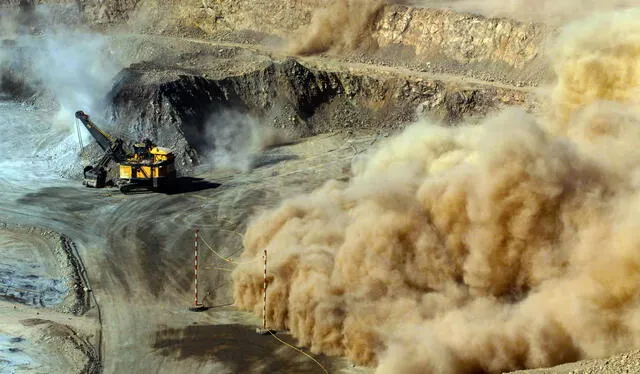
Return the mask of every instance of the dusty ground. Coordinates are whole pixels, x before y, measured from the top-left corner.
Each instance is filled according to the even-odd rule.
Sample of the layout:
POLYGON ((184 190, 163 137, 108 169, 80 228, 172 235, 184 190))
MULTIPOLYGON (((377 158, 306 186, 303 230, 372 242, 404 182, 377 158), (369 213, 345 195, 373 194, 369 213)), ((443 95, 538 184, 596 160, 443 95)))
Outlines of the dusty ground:
POLYGON ((47 309, 36 309, 13 302, 0 301, 0 310, 2 317, 0 324, 0 336, 10 337, 8 347, 0 347, 1 358, 0 367, 4 372, 50 373, 91 372, 97 363, 94 359, 94 346, 99 329, 93 314, 82 316, 76 316, 47 309), (11 355, 18 355, 17 359, 11 355))
POLYGON ((566 373, 575 374, 607 374, 630 373, 636 373, 640 371, 640 352, 635 351, 597 360, 588 360, 572 363, 562 365, 552 368, 532 370, 528 370, 513 372, 515 374, 562 374, 566 373))

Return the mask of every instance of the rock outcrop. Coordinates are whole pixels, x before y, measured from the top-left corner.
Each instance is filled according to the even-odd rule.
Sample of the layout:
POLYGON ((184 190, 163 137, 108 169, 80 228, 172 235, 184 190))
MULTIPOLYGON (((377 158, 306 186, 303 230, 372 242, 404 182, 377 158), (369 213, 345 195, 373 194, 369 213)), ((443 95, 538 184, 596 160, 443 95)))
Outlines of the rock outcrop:
POLYGON ((523 104, 526 92, 489 86, 449 83, 434 79, 406 78, 390 75, 363 75, 342 71, 326 71, 307 66, 293 59, 286 59, 240 75, 211 79, 178 71, 140 64, 123 71, 111 95, 111 115, 117 125, 117 130, 132 138, 148 136, 177 150, 180 165, 187 167, 196 164, 201 153, 211 149, 211 138, 203 135, 215 132, 216 123, 210 119, 224 110, 250 115, 295 137, 303 137, 331 131, 355 131, 388 132, 401 127, 423 115, 448 123, 455 123, 473 116, 480 116, 504 104, 523 104))
POLYGON ((545 39, 551 30, 542 25, 501 18, 488 18, 446 10, 407 7, 401 6, 387 6, 378 22, 374 36, 381 48, 398 47, 410 48, 421 65, 429 69, 446 70, 492 80, 531 80, 536 82, 548 74, 542 54, 545 39))

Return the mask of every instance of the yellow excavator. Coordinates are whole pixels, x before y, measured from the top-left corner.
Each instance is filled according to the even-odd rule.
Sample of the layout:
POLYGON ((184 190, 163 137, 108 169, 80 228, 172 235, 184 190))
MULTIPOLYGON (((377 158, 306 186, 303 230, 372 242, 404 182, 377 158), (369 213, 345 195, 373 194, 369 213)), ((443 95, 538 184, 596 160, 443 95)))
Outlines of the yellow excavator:
POLYGON ((77 111, 74 116, 80 120, 100 146, 105 152, 96 165, 85 166, 83 184, 88 187, 99 188, 107 187, 107 167, 111 161, 115 161, 119 166, 119 174, 114 183, 123 194, 144 191, 166 191, 176 180, 175 157, 171 149, 157 146, 150 140, 145 138, 133 145, 133 152, 131 153, 126 150, 122 139, 113 137, 103 131, 92 122, 89 116, 82 111, 77 111))

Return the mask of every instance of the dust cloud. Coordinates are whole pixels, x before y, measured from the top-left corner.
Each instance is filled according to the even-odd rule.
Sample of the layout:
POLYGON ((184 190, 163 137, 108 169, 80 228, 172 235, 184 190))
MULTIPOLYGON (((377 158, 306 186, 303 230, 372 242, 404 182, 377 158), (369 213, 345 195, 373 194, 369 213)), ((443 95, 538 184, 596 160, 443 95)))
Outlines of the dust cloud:
POLYGON ((266 247, 269 255, 267 320, 270 327, 289 330, 304 345, 317 353, 344 355, 361 364, 377 365, 376 373, 488 373, 547 366, 584 358, 601 357, 640 347, 640 233, 637 227, 640 217, 640 115, 637 98, 640 75, 640 10, 600 15, 562 28, 552 54, 558 81, 544 115, 535 116, 514 108, 486 119, 482 125, 451 128, 419 122, 353 166, 354 176, 348 183, 329 181, 311 194, 286 200, 281 206, 256 218, 246 230, 242 263, 233 273, 235 306, 261 315, 262 261, 255 261, 266 247))
POLYGON ((316 9, 313 14, 310 24, 289 41, 288 52, 297 55, 310 55, 329 51, 338 52, 352 50, 358 48, 368 48, 373 47, 375 42, 371 37, 375 19, 378 14, 388 2, 384 0, 331 0, 326 6, 316 9))
POLYGON ((271 126, 266 125, 257 118, 245 113, 231 110, 224 110, 211 116, 207 122, 204 136, 206 145, 203 150, 206 164, 209 164, 216 168, 227 168, 245 172, 254 168, 262 151, 270 147, 293 140, 288 135, 271 126))
POLYGON ((104 100, 113 84, 113 79, 125 63, 111 51, 106 38, 102 35, 85 30, 77 23, 80 16, 75 8, 59 6, 37 6, 15 12, 3 14, 2 37, 11 40, 11 48, 3 48, 0 54, 1 70, 4 74, 13 74, 13 79, 18 80, 42 96, 50 97, 58 108, 58 119, 68 125, 73 123, 75 111, 80 109, 92 113, 103 109, 104 100))
MULTIPOLYGON (((24 172, 25 167, 20 160, 38 157, 51 161, 46 170, 54 170, 55 178, 80 176, 82 169, 78 155, 80 149, 78 137, 82 137, 84 145, 93 138, 85 131, 77 132, 74 115, 76 110, 83 110, 98 117, 105 107, 107 95, 113 84, 113 79, 125 62, 110 50, 107 40, 103 35, 91 32, 82 27, 77 9, 73 6, 50 6, 40 5, 23 7, 17 10, 5 10, 1 13, 0 38, 2 45, 0 49, 0 92, 0 97, 4 100, 37 104, 38 108, 29 106, 24 108, 8 103, 2 107, 3 119, 0 123, 0 129, 6 136, 4 144, 16 156, 3 165, 9 174, 23 178, 30 174, 24 172), (42 113, 35 122, 27 112, 37 110, 42 113), (28 136, 30 146, 25 147, 24 139, 28 136), (29 94, 19 98, 15 92, 29 94)), ((32 162, 29 170, 41 168, 40 163, 32 162)))

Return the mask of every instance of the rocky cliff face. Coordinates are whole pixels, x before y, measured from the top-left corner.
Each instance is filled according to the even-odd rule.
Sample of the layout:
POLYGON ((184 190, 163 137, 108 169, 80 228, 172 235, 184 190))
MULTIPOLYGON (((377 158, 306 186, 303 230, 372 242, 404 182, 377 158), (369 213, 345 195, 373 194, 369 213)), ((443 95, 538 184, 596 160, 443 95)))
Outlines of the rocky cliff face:
POLYGON ((388 75, 363 75, 340 71, 325 71, 306 66, 293 59, 286 59, 240 75, 211 79, 176 71, 170 71, 143 65, 135 65, 123 72, 112 94, 111 115, 122 132, 128 132, 128 137, 148 136, 177 150, 180 163, 186 167, 196 164, 200 155, 213 147, 212 140, 204 135, 215 131, 215 127, 224 125, 212 120, 218 113, 229 110, 257 118, 267 126, 273 126, 295 137, 306 136, 333 131, 367 131, 387 133, 401 127, 423 115, 448 123, 455 123, 473 116, 483 115, 494 108, 506 104, 522 104, 526 96, 524 92, 488 86, 453 84, 434 79, 404 78, 388 75))
POLYGON ((375 37, 380 47, 400 46, 410 48, 424 67, 456 71, 468 74, 470 70, 474 75, 483 78, 506 80, 515 76, 536 81, 542 78, 546 72, 545 62, 541 57, 544 41, 550 31, 546 26, 500 18, 489 19, 479 16, 457 13, 452 11, 398 6, 390 6, 385 8, 378 22, 375 37))
POLYGON ((131 12, 133 12, 141 1, 142 0, 111 0, 107 1, 85 0, 77 0, 77 5, 84 14, 86 19, 91 22, 100 24, 105 23, 115 23, 127 21, 131 12))

